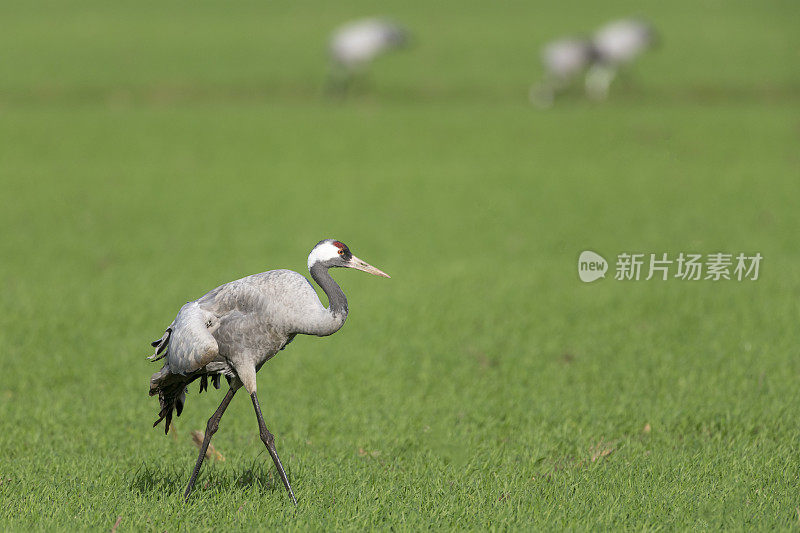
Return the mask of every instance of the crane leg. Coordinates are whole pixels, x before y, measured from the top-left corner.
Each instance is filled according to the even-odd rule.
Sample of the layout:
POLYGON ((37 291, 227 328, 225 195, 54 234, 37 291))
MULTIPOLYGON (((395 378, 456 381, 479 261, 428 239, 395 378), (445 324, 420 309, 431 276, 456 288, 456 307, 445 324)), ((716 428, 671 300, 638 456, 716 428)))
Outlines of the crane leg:
POLYGON ((274 444, 274 437, 268 430, 264 421, 256 393, 252 391, 251 396, 258 422, 261 440, 265 445, 271 456, 283 483, 291 498, 295 505, 298 505, 294 495, 287 476, 281 463, 274 444))
POLYGON ((328 78, 326 82, 325 91, 328 96, 337 97, 345 97, 351 81, 351 75, 346 71, 342 69, 332 67, 328 75, 328 78))
POLYGON ((235 393, 238 388, 231 387, 223 399, 221 403, 213 415, 208 420, 204 438, 196 464, 184 494, 184 498, 188 499, 195 483, 207 451, 211 438, 218 428, 219 421, 233 398, 235 393))

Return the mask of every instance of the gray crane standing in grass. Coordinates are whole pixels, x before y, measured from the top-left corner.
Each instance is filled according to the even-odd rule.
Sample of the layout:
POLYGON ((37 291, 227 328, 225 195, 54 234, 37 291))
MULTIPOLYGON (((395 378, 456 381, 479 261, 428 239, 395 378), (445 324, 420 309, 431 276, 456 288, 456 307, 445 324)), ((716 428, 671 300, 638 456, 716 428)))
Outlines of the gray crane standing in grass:
POLYGON ((652 25, 646 21, 639 19, 632 18, 618 20, 608 23, 597 31, 592 38, 592 44, 594 51, 594 60, 586 76, 585 87, 587 94, 594 99, 601 100, 606 98, 611 84, 619 71, 631 63, 647 50, 656 44, 658 40, 657 35, 652 25))
POLYGON ((544 79, 531 87, 529 97, 531 102, 541 107, 551 107, 555 97, 566 89, 579 77, 585 74, 585 92, 591 99, 602 100, 608 96, 610 86, 618 72, 630 64, 645 51, 657 42, 657 36, 653 27, 648 22, 638 19, 619 19, 603 26, 591 37, 571 37, 559 39, 546 44, 542 50, 541 58, 544 71, 544 79))
POLYGON ((408 43, 408 31, 401 25, 388 19, 378 18, 370 18, 351 22, 337 29, 331 37, 329 44, 329 52, 331 61, 326 90, 329 94, 342 94, 346 93, 355 76, 366 68, 376 57, 389 51, 403 47, 408 43))
POLYGON ((529 97, 531 102, 541 107, 551 107, 556 95, 566 89, 578 77, 586 72, 596 58, 595 50, 590 39, 581 37, 567 37, 546 44, 542 50, 541 59, 544 70, 544 79, 531 87, 529 97))
POLYGON ((296 500, 274 444, 274 437, 266 427, 257 396, 256 371, 299 334, 325 336, 333 334, 343 326, 348 314, 347 298, 328 272, 333 267, 352 268, 388 278, 387 274, 354 256, 346 245, 333 239, 326 239, 316 244, 308 257, 308 268, 312 277, 325 293, 330 307, 324 307, 312 285, 302 274, 289 270, 274 270, 252 275, 217 287, 200 298, 184 305, 161 339, 152 343, 156 350, 150 360, 166 359, 164 366, 150 379, 150 395, 158 395, 160 404, 159 417, 154 426, 166 418, 165 432, 169 431, 173 410, 179 417, 183 409, 187 386, 195 380, 200 379, 200 392, 206 391, 210 377, 215 388, 219 388, 220 376, 225 376, 230 388, 218 408, 208 421, 200 453, 184 494, 185 499, 191 493, 213 435, 217 430, 220 419, 239 388, 243 386, 250 395, 258 422, 260 437, 271 456, 286 489, 295 504, 296 500))

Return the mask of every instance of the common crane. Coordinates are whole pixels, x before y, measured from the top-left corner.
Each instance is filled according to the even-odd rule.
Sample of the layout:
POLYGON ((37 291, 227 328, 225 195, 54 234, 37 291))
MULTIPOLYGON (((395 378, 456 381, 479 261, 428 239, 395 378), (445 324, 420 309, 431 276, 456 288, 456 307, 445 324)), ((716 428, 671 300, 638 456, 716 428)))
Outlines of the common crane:
POLYGON ((388 51, 400 48, 406 45, 408 41, 408 32, 404 27, 393 21, 381 18, 370 18, 351 22, 337 29, 332 35, 329 43, 330 65, 327 87, 328 92, 341 94, 345 93, 356 74, 366 69, 369 64, 378 56, 388 51))
POLYGON ((328 271, 335 267, 352 268, 383 277, 391 277, 353 255, 346 245, 337 240, 327 239, 316 244, 307 258, 310 275, 326 294, 330 306, 324 307, 307 277, 290 270, 273 270, 249 276, 217 287, 198 299, 185 304, 160 339, 153 342, 155 353, 148 358, 152 360, 166 359, 163 365, 150 379, 150 396, 158 395, 160 406, 159 417, 154 426, 166 418, 165 432, 169 431, 174 410, 179 417, 183 409, 187 385, 200 379, 200 392, 207 390, 209 378, 216 389, 220 387, 220 376, 224 376, 230 387, 218 408, 208 421, 200 453, 184 494, 185 499, 191 493, 213 434, 217 431, 220 419, 239 388, 243 386, 251 397, 258 423, 260 436, 272 458, 282 481, 293 502, 297 503, 290 484, 276 450, 273 436, 266 427, 257 396, 256 372, 299 334, 325 336, 333 334, 343 326, 348 314, 348 302, 343 292, 328 271))

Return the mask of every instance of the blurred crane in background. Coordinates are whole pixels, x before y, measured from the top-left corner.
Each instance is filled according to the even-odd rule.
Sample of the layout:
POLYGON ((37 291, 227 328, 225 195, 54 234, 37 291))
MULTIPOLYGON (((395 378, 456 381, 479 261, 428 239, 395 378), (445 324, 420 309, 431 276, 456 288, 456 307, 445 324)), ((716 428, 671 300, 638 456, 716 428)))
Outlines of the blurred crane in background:
POLYGON ((543 47, 541 57, 544 73, 543 81, 533 85, 529 95, 531 102, 541 107, 550 107, 553 103, 556 95, 571 86, 576 79, 585 74, 585 89, 587 96, 598 101, 606 98, 611 84, 619 71, 631 63, 656 42, 656 34, 651 25, 645 21, 637 19, 620 19, 601 27, 591 38, 581 37, 564 38, 548 43, 543 47))
POLYGON ((326 89, 328 93, 341 95, 346 93, 355 77, 366 69, 376 57, 386 52, 404 47, 408 42, 408 31, 401 25, 391 20, 379 18, 371 18, 351 22, 335 30, 329 42, 330 66, 326 89))
POLYGON ((544 80, 532 86, 529 95, 531 102, 542 107, 549 107, 553 104, 555 96, 570 86, 577 78, 585 73, 594 60, 594 51, 591 40, 587 38, 574 37, 560 39, 546 44, 542 49, 541 58, 544 71, 544 80))
POLYGON ((638 19, 621 19, 610 23, 599 29, 592 38, 592 44, 594 52, 594 60, 586 76, 585 84, 587 95, 594 99, 605 99, 608 94, 609 88, 618 71, 631 63, 656 42, 656 35, 654 29, 648 22, 638 19))

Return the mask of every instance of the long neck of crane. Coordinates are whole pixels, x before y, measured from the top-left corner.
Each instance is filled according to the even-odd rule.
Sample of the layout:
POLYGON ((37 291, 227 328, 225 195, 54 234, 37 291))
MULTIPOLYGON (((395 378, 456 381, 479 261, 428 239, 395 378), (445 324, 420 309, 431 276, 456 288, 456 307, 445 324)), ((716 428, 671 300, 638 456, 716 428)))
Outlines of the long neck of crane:
POLYGON ((340 329, 345 322, 348 312, 348 302, 343 292, 338 284, 334 281, 329 272, 328 268, 319 263, 312 266, 310 270, 312 277, 323 290, 328 298, 329 304, 327 311, 331 322, 320 326, 320 330, 316 334, 321 336, 333 334, 340 329))

